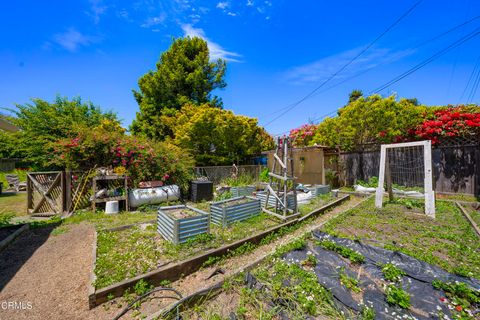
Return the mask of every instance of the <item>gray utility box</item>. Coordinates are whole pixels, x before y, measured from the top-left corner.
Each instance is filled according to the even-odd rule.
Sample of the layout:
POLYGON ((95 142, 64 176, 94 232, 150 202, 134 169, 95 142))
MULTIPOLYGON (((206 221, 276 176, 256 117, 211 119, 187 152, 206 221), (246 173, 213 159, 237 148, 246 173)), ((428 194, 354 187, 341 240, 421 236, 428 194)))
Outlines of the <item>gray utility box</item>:
POLYGON ((252 197, 246 196, 237 197, 217 202, 211 203, 210 207, 211 217, 211 221, 215 224, 224 227, 226 227, 237 221, 242 221, 248 219, 253 216, 258 215, 261 211, 260 200, 252 197))
POLYGON ((185 242, 189 239, 201 234, 206 234, 210 232, 210 216, 207 212, 185 205, 172 206, 160 207, 158 211, 157 224, 157 229, 163 238, 175 244, 180 244, 185 242))
POLYGON ((328 185, 323 185, 317 184, 319 185, 313 185, 306 188, 309 189, 312 195, 313 196, 315 197, 322 194, 328 194, 326 193, 330 192, 330 186, 328 185))
MULTIPOLYGON (((287 194, 287 208, 291 209, 293 210, 295 206, 295 198, 293 194, 287 194)), ((261 206, 264 207, 266 201, 267 195, 266 191, 261 191, 256 193, 256 197, 261 201, 261 206)), ((273 194, 270 194, 269 199, 269 204, 268 202, 269 207, 275 207, 276 202, 277 200, 273 194)))
POLYGON ((231 187, 230 190, 232 194, 232 197, 251 196, 256 190, 257 189, 253 186, 237 186, 235 187, 231 187))

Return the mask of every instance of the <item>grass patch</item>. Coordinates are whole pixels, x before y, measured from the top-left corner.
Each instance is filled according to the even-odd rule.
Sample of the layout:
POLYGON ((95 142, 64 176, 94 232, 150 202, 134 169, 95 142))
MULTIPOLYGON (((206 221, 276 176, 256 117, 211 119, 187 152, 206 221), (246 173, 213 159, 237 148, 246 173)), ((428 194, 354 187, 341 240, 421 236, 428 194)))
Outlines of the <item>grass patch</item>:
POLYGON ((300 204, 298 208, 300 213, 303 215, 307 214, 320 207, 326 204, 332 200, 332 196, 330 192, 326 194, 320 195, 311 200, 309 203, 301 205, 300 204))
POLYGON ((346 274, 346 273, 343 267, 340 271, 339 274, 340 282, 348 289, 356 293, 357 293, 361 292, 361 288, 359 286, 359 280, 346 274))
POLYGON ((416 258, 441 267, 446 270, 460 275, 480 278, 480 243, 472 227, 453 202, 436 201, 436 219, 431 219, 422 214, 414 214, 401 203, 385 203, 384 207, 380 209, 374 207, 374 199, 370 199, 359 206, 331 220, 322 229, 332 235, 354 239, 361 239, 365 241, 373 240, 375 244, 381 243, 387 249, 400 251, 416 258))
POLYGON ((4 215, 25 216, 27 215, 27 194, 23 192, 21 193, 3 193, 0 197, 0 216, 4 215))

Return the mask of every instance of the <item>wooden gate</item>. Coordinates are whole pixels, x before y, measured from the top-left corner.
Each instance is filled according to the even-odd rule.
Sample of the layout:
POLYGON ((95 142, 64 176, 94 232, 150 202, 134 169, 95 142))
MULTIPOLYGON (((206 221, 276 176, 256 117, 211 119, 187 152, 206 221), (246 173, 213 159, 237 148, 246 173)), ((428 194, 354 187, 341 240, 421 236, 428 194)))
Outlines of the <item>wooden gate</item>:
POLYGON ((61 214, 65 211, 65 184, 64 173, 60 171, 56 171, 52 172, 37 172, 27 173, 27 206, 29 214, 35 216, 51 216, 61 214))

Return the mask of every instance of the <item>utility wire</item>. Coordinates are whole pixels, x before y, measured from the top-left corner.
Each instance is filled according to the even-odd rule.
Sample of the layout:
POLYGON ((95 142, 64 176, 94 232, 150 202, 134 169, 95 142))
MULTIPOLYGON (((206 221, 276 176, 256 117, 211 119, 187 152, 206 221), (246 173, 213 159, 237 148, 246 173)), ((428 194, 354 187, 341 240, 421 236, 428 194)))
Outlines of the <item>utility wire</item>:
POLYGON ((412 68, 403 73, 374 90, 369 93, 371 94, 378 93, 389 87, 394 84, 406 77, 445 54, 451 50, 457 47, 480 34, 480 28, 478 28, 473 31, 465 36, 454 42, 445 48, 439 51, 427 59, 418 64, 412 68))
POLYGON ((463 98, 469 87, 471 82, 473 84, 472 80, 475 78, 475 75, 478 69, 479 67, 480 69, 480 55, 477 59, 473 69, 471 73, 467 83, 461 95, 457 104, 458 105, 463 98))
MULTIPOLYGON (((468 20, 445 31, 432 38, 417 44, 417 45, 410 49, 411 50, 415 50, 436 40, 472 22, 480 18, 480 15, 479 15, 468 20)), ((319 94, 323 93, 344 83, 349 81, 362 75, 370 71, 376 67, 378 66, 373 66, 375 67, 368 68, 357 73, 350 77, 346 78, 343 80, 316 93, 315 96, 319 94)))
POLYGON ((472 103, 479 85, 480 79, 480 68, 477 68, 477 72, 475 80, 472 85, 471 90, 469 96, 467 100, 467 104, 472 103))
MULTIPOLYGON (((414 47, 410 50, 415 50, 436 40, 443 37, 448 34, 480 18, 480 15, 474 17, 443 32, 429 39, 419 43, 414 47)), ((325 92, 342 84, 360 76, 366 73, 375 68, 376 67, 372 67, 361 71, 356 74, 341 81, 320 91, 318 91, 315 95, 325 92)), ((467 85, 464 90, 460 99, 461 100, 465 94, 469 86, 473 79, 476 68, 480 68, 480 55, 479 59, 468 81, 467 85)), ((319 117, 314 118, 313 121, 314 122, 324 119, 326 117, 336 113, 338 110, 334 111, 319 117)), ((289 132, 291 130, 276 134, 275 136, 279 136, 289 132)), ((277 111, 273 113, 276 113, 286 108, 283 108, 277 111)))
POLYGON ((275 121, 284 115, 309 98, 316 92, 355 61, 357 59, 362 55, 369 49, 379 40, 399 23, 415 9, 423 0, 419 0, 403 14, 392 24, 355 56, 339 69, 308 94, 296 102, 290 105, 286 110, 276 117, 265 124, 264 126, 267 126, 275 121))

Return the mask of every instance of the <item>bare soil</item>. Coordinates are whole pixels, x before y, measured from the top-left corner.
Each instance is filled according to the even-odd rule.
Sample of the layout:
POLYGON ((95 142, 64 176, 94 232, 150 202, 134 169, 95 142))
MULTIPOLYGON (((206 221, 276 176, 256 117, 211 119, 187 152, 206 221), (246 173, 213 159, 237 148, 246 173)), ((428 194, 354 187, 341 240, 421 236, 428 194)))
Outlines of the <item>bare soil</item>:
POLYGON ((7 302, 15 302, 20 305, 26 306, 26 310, 16 310, 0 308, 0 320, 15 319, 47 319, 51 320, 62 319, 106 319, 113 318, 102 308, 88 309, 88 286, 92 269, 93 238, 94 230, 92 226, 84 224, 70 226, 68 232, 55 236, 51 235, 52 227, 30 230, 24 233, 0 253, 0 264, 1 268, 0 279, 0 303, 7 302), (32 306, 28 310, 28 305, 32 306))
POLYGON ((177 209, 161 210, 163 211, 175 219, 180 219, 198 216, 200 215, 196 212, 192 210, 187 208, 182 208, 184 209, 177 209))

